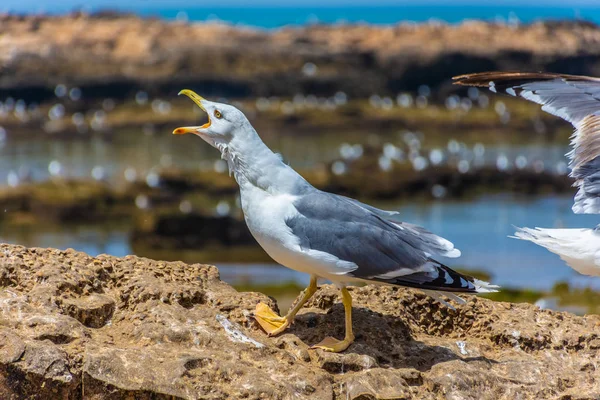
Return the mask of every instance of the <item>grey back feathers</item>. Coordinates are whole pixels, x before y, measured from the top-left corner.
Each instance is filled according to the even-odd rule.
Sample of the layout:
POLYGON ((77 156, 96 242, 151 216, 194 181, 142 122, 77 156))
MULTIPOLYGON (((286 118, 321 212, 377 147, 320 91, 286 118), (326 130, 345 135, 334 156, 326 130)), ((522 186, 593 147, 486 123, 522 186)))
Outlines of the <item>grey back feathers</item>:
POLYGON ((545 73, 495 72, 485 72, 454 77, 455 83, 470 86, 484 86, 495 92, 503 92, 513 96, 518 96, 542 105, 543 110, 564 119, 572 124, 576 128, 571 141, 573 148, 567 155, 570 159, 571 177, 576 179, 575 184, 579 189, 576 195, 573 209, 574 213, 600 213, 600 79, 592 77, 545 73))
POLYGON ((315 190, 299 197, 293 202, 298 214, 286 220, 287 225, 295 236, 299 238, 301 248, 308 250, 317 250, 334 255, 340 259, 358 265, 348 275, 356 278, 418 288, 462 292, 473 292, 484 291, 474 279, 456 272, 431 258, 432 255, 446 255, 455 256, 460 253, 448 241, 414 225, 388 221, 384 217, 394 213, 379 210, 352 199, 321 191, 315 190))
POLYGON ((382 210, 348 197, 338 196, 342 199, 352 203, 374 214, 384 221, 396 225, 406 235, 411 235, 412 239, 412 245, 417 248, 431 255, 438 255, 453 258, 461 256, 460 250, 456 249, 452 243, 445 239, 430 232, 419 226, 404 222, 394 220, 395 216, 399 216, 399 212, 393 211, 382 210))

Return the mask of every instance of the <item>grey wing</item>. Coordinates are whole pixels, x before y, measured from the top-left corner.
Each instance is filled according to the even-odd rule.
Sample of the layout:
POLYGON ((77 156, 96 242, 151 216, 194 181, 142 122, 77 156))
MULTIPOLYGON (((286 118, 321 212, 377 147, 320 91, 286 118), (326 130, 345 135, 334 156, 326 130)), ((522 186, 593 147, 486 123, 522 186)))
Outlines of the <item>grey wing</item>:
POLYGON ((388 219, 395 216, 399 215, 400 213, 396 211, 392 211, 384 210, 377 208, 361 202, 355 199, 346 196, 336 195, 345 200, 361 207, 385 219, 388 219))
POLYGON ((484 291, 487 287, 481 285, 472 278, 460 274, 429 257, 436 249, 423 250, 417 246, 425 246, 417 237, 418 233, 400 227, 383 219, 371 211, 340 196, 318 191, 300 197, 293 203, 299 213, 285 221, 297 238, 299 238, 301 247, 307 250, 316 250, 333 255, 341 260, 354 263, 358 268, 346 274, 356 278, 425 289, 461 292, 471 292, 484 291))
POLYGON ((444 238, 434 234, 419 226, 397 220, 400 213, 396 211, 391 211, 379 209, 351 198, 343 196, 335 195, 339 198, 362 208, 376 215, 382 219, 395 225, 401 230, 411 234, 408 238, 413 246, 431 255, 438 255, 453 258, 459 257, 461 254, 460 250, 454 247, 453 243, 444 238))
POLYGON ((572 137, 572 143, 573 149, 567 155, 570 161, 571 175, 576 180, 575 184, 579 189, 575 197, 575 203, 572 210, 576 213, 600 213, 600 79, 592 77, 544 73, 494 72, 485 72, 454 77, 455 83, 470 86, 485 86, 496 92, 503 92, 514 96, 518 96, 542 105, 543 110, 564 119, 574 125, 576 129, 572 137))

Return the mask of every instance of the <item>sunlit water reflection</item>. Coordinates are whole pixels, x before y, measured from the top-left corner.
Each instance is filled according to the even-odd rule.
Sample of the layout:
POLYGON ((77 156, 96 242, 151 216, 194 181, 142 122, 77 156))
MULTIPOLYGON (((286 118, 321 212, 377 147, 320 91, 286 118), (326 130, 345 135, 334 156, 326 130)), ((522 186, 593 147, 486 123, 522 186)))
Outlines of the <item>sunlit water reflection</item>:
MULTIPOLYGON (((599 222, 593 215, 574 215, 571 210, 572 197, 552 197, 529 200, 506 195, 481 198, 466 202, 437 201, 419 205, 405 205, 398 207, 386 207, 399 209, 403 220, 421 225, 451 240, 463 252, 459 259, 446 259, 447 265, 491 272, 495 283, 507 286, 547 289, 559 281, 568 281, 576 285, 600 287, 600 279, 581 276, 566 266, 559 257, 531 243, 508 238, 514 231, 513 224, 517 226, 564 227, 568 228, 593 227, 599 222)), ((122 256, 133 253, 128 240, 128 227, 111 224, 107 226, 100 225, 88 226, 31 226, 19 229, 0 227, 0 240, 30 246, 72 248, 94 255, 105 253, 122 256)), ((280 283, 294 281, 303 284, 308 282, 306 275, 274 265, 258 264, 226 264, 217 262, 224 280, 232 283, 261 284, 280 283)))
MULTIPOLYGON (((104 179, 117 185, 128 179, 143 179, 152 171, 171 166, 186 169, 214 169, 219 153, 196 137, 175 137, 168 132, 144 133, 140 131, 124 131, 105 136, 98 134, 67 140, 41 135, 34 138, 13 133, 0 143, 0 186, 17 184, 24 181, 43 181, 54 175, 77 178, 104 179)), ((445 160, 451 157, 465 160, 466 165, 488 165, 511 168, 532 168, 541 163, 542 168, 548 171, 566 173, 566 161, 564 155, 568 149, 566 144, 536 143, 513 146, 502 144, 476 144, 466 145, 449 138, 446 145, 431 146, 425 138, 418 146, 419 159, 429 165, 435 164, 437 158, 445 160)), ((393 148, 404 148, 404 159, 400 162, 408 162, 409 153, 406 149, 406 132, 393 132, 385 134, 369 135, 358 132, 346 132, 342 135, 314 135, 310 136, 266 134, 265 140, 269 146, 282 153, 286 161, 296 168, 304 169, 343 157, 352 145, 362 152, 362 146, 376 141, 378 146, 393 148)), ((388 157, 384 151, 382 156, 388 157)))

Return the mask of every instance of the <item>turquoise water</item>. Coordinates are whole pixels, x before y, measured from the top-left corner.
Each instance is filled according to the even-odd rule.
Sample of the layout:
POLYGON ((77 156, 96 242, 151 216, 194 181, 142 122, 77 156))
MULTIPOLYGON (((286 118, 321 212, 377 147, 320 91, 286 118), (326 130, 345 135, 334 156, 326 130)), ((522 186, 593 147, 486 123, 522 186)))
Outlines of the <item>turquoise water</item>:
POLYGON ((580 2, 578 6, 566 1, 564 6, 557 3, 550 5, 546 2, 530 5, 512 5, 487 3, 482 5, 454 5, 442 4, 416 5, 412 4, 398 5, 377 5, 382 3, 377 1, 372 5, 345 5, 328 6, 326 1, 314 7, 289 5, 284 7, 266 6, 233 6, 231 1, 214 6, 193 5, 189 2, 143 1, 118 2, 114 1, 93 1, 84 6, 77 1, 44 2, 5 0, 0 4, 0 10, 24 13, 41 12, 62 13, 78 9, 90 10, 111 9, 126 11, 145 16, 153 16, 169 19, 187 19, 191 21, 221 20, 230 23, 266 28, 274 28, 290 25, 303 25, 309 23, 351 23, 392 24, 402 21, 424 22, 433 19, 455 24, 466 19, 475 19, 530 22, 541 19, 583 19, 600 23, 600 7, 594 6, 592 2, 580 2))
POLYGON ((471 19, 530 22, 541 19, 571 19, 578 18, 600 22, 600 7, 581 8, 577 9, 568 7, 496 6, 471 6, 431 5, 427 6, 411 5, 404 6, 382 6, 320 7, 316 8, 298 7, 272 8, 261 7, 253 8, 186 8, 182 9, 164 8, 150 8, 133 10, 142 15, 156 15, 170 19, 176 18, 181 11, 186 12, 188 20, 197 21, 212 20, 217 19, 231 23, 269 28, 275 28, 287 25, 303 25, 309 23, 349 23, 394 24, 400 21, 426 22, 432 19, 453 23, 458 23, 464 20, 471 19))
MULTIPOLYGON (((531 199, 510 195, 496 195, 464 202, 440 201, 417 205, 387 206, 387 208, 400 210, 402 220, 418 224, 452 241, 463 252, 459 259, 439 259, 449 265, 466 269, 487 271, 493 276, 493 282, 504 286, 549 289, 558 281, 567 281, 576 286, 592 286, 600 289, 600 278, 593 278, 580 275, 565 265, 559 257, 534 244, 509 238, 514 232, 514 226, 579 228, 596 226, 599 221, 595 215, 576 215, 571 212, 572 196, 551 196, 540 199, 531 199)), ((72 248, 94 255, 106 253, 118 256, 133 254, 128 239, 128 228, 124 225, 120 227, 112 224, 105 226, 31 226, 18 229, 0 229, 0 241, 29 246, 64 248, 72 248)), ((300 284, 308 284, 308 276, 273 264, 230 264, 217 262, 223 279, 229 283, 264 284, 294 281, 300 284)))

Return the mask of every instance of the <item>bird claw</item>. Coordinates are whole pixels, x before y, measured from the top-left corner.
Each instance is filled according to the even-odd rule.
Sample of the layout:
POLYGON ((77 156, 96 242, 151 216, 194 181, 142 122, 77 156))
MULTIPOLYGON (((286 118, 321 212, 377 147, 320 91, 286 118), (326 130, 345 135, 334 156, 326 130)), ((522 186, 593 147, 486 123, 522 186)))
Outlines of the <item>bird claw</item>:
POLYGON ((269 336, 274 336, 284 331, 290 324, 286 317, 282 317, 275 313, 269 306, 264 303, 258 303, 255 310, 254 314, 254 318, 268 335, 269 336))
POLYGON ((343 351, 347 349, 353 342, 355 338, 346 338, 343 340, 339 340, 333 337, 327 337, 317 344, 310 347, 316 349, 321 349, 330 352, 338 353, 343 351))

